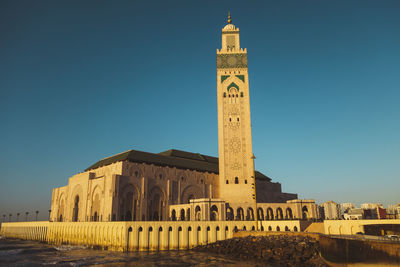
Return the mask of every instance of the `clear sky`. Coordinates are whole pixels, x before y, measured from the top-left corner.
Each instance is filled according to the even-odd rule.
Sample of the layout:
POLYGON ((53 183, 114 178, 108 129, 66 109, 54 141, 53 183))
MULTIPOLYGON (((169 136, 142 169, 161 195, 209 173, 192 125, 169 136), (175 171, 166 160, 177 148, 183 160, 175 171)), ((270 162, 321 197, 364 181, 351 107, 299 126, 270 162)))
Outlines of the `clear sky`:
POLYGON ((226 13, 231 10, 233 23, 240 28, 241 46, 247 48, 251 97, 253 148, 256 158, 256 168, 282 184, 283 192, 297 192, 300 198, 313 198, 319 203, 328 200, 357 203, 372 202, 387 204, 400 202, 400 14, 400 1, 339 0, 291 1, 4 1, 0 1, 0 216, 11 213, 40 211, 40 218, 45 219, 50 205, 52 188, 66 185, 69 178, 102 158, 131 149, 157 153, 172 148, 218 156, 216 82, 216 49, 220 47, 221 30, 226 23, 226 13))

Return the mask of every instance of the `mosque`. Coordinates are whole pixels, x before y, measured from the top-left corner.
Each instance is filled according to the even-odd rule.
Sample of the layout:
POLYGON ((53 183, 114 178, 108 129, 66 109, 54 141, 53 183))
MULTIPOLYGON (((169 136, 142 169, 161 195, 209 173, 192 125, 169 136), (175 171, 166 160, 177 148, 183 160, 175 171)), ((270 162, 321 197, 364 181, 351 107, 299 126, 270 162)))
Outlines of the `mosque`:
POLYGON ((240 48, 239 29, 233 25, 229 14, 227 25, 222 30, 222 48, 217 50, 217 90, 219 158, 201 154, 171 149, 158 153, 131 150, 102 159, 80 173, 70 177, 67 185, 53 189, 52 195, 50 220, 54 222, 119 221, 158 221, 179 220, 184 221, 267 220, 313 219, 318 217, 315 200, 299 200, 296 194, 282 192, 281 183, 273 182, 270 178, 254 169, 254 157, 252 150, 249 87, 247 61, 247 49, 240 48))

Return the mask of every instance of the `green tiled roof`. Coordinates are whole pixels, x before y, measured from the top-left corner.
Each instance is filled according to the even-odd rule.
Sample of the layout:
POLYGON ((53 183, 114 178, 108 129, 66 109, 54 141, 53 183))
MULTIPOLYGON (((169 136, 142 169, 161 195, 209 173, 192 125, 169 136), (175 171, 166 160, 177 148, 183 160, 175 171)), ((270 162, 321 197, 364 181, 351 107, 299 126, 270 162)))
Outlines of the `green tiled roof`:
MULTIPOLYGON (((164 151, 157 154, 134 150, 129 150, 125 152, 117 154, 113 156, 102 159, 86 169, 85 171, 91 170, 117 162, 122 161, 127 161, 141 163, 153 164, 159 166, 175 167, 179 169, 187 169, 218 174, 219 170, 218 158, 197 153, 193 153, 184 151, 171 149, 171 150, 164 151)), ((270 181, 270 178, 257 171, 256 172, 256 178, 264 180, 266 179, 270 181)))

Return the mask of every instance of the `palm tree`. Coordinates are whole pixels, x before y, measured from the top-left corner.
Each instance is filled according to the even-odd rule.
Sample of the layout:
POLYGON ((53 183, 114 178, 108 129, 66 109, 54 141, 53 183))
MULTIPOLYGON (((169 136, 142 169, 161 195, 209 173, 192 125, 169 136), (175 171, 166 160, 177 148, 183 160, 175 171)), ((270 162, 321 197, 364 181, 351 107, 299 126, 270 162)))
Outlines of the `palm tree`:
POLYGON ((36 211, 36 222, 38 219, 38 215, 39 211, 36 211))
POLYGON ((19 221, 19 217, 20 213, 17 213, 17 223, 19 221))
POLYGON ((26 214, 26 221, 28 221, 28 218, 29 212, 24 213, 26 214))

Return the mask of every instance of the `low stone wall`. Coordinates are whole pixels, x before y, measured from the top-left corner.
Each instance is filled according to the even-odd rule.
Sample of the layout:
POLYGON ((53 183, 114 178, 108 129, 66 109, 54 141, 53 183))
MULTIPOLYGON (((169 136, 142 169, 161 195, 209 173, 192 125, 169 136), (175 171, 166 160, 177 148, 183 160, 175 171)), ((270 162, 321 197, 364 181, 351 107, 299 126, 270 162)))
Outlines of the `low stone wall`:
POLYGON ((47 240, 47 232, 49 228, 49 221, 44 221, 42 222, 22 222, 2 223, 1 226, 0 234, 7 237, 24 239, 31 240, 41 241, 46 242, 47 240))
MULTIPOLYGON (((189 249, 197 246, 231 238, 235 232, 255 229, 255 221, 147 221, 139 221, 137 222, 25 222, 3 223, 0 234, 8 237, 42 241, 54 244, 58 244, 83 245, 96 248, 124 251, 167 250, 189 249)), ((292 221, 265 221, 259 222, 259 230, 266 231, 276 231, 277 228, 283 231, 297 231, 301 229, 301 221, 290 220, 292 221)))
POLYGON ((389 225, 400 225, 400 219, 371 219, 369 220, 324 220, 324 230, 325 234, 336 235, 353 235, 359 232, 365 233, 365 226, 376 225, 382 225, 380 226, 389 225))
POLYGON ((141 250, 166 250, 189 249, 196 246, 230 238, 232 237, 234 232, 240 230, 252 229, 255 223, 251 221, 172 221, 149 222, 141 221, 139 222, 26 222, 4 223, 1 226, 1 234, 7 237, 41 241, 53 244, 58 244, 83 245, 91 247, 113 250, 126 251, 141 250))
POLYGON ((346 237, 334 236, 320 235, 319 240, 321 251, 321 255, 330 262, 345 264, 358 263, 365 263, 374 264, 377 266, 381 266, 385 264, 391 264, 400 265, 400 242, 381 241, 346 237))

